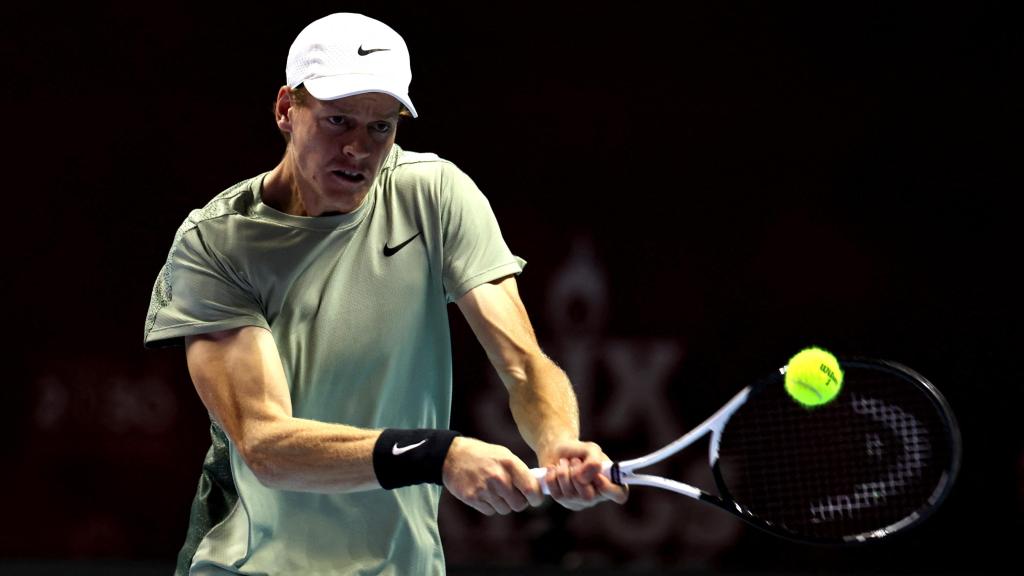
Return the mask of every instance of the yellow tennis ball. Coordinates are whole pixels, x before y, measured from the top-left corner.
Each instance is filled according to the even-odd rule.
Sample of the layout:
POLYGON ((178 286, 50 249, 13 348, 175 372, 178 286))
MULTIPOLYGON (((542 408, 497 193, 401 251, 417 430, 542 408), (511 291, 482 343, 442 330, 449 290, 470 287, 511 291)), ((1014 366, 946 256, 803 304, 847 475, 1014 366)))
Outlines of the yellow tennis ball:
POLYGON ((843 375, 836 358, 829 352, 819 348, 813 347, 801 351, 790 359, 787 365, 785 376, 785 388, 791 397, 804 406, 812 407, 825 404, 833 400, 839 393, 842 385, 843 375))

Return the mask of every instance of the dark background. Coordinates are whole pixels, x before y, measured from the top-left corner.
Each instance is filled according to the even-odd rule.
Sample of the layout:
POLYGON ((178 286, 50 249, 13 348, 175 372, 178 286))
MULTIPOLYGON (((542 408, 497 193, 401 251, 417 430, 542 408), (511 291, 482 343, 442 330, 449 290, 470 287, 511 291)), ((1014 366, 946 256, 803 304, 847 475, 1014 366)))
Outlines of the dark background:
MULTIPOLYGON (((585 433, 617 457, 637 456, 697 424, 739 388, 810 343, 841 353, 895 359, 925 374, 947 395, 963 427, 964 459, 959 484, 932 522, 893 543, 851 552, 795 546, 730 524, 710 545, 669 530, 632 547, 597 525, 619 512, 641 521, 651 506, 669 506, 694 526, 719 526, 721 513, 637 492, 626 509, 571 515, 550 507, 509 519, 472 516, 446 496, 441 519, 453 574, 483 567, 738 572, 958 573, 1007 570, 1024 533, 1024 455, 1021 429, 1019 175, 1020 55, 1020 15, 1011 3, 709 3, 651 4, 293 2, 266 7, 116 3, 61 7, 22 4, 4 9, 3 32, 7 264, 5 280, 8 373, 2 484, 8 518, 0 532, 0 572, 28 570, 26 562, 130 562, 128 573, 170 566, 181 543, 207 437, 206 415, 189 382, 182 350, 143 351, 142 332, 150 291, 177 227, 188 213, 231 184, 273 167, 284 149, 270 112, 291 40, 306 23, 334 11, 358 11, 385 21, 405 36, 413 57, 412 97, 422 117, 401 126, 397 141, 406 149, 437 152, 469 173, 489 197, 511 248, 530 262, 519 286, 545 348, 580 382, 585 433), (639 413, 616 417, 613 399, 631 383, 604 360, 608 350, 625 350, 638 365, 662 351, 672 359, 655 401, 670 407, 672 425, 652 428, 639 413), (559 279, 575 280, 579 295, 561 293, 559 279)), ((481 409, 504 394, 461 318, 452 307, 457 370, 454 427, 497 442, 509 437, 480 425, 481 409)), ((532 465, 524 444, 506 440, 532 465)))

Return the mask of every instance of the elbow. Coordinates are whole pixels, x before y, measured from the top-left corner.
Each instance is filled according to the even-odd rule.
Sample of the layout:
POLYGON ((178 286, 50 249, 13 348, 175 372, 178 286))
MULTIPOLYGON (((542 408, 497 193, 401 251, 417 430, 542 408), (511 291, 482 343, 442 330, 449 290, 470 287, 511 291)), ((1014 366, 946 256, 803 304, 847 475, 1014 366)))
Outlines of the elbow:
POLYGON ((248 440, 244 443, 237 444, 239 455, 262 486, 274 488, 274 467, 271 463, 266 450, 256 442, 248 440))
POLYGON ((270 488, 282 488, 285 479, 280 465, 275 456, 274 442, 267 437, 256 434, 249 434, 240 439, 236 446, 240 456, 262 486, 270 488))

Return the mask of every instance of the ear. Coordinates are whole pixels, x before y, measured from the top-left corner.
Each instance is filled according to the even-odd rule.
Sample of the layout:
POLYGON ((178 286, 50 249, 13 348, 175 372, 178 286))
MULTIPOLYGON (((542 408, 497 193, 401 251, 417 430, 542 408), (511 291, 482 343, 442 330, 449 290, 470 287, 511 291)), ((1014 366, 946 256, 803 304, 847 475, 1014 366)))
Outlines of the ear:
POLYGON ((288 133, 292 133, 292 122, 290 116, 290 112, 292 108, 292 101, 289 87, 287 85, 280 87, 275 104, 275 120, 279 128, 283 132, 288 133))

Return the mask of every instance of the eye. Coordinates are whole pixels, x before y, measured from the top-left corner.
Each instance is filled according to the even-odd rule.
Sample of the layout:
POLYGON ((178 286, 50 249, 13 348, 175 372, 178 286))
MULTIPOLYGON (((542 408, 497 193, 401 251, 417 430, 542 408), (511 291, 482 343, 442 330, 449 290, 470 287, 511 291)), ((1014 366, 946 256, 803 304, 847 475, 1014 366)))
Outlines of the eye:
POLYGON ((373 124, 373 130, 378 133, 385 134, 391 131, 392 127, 390 123, 381 121, 382 122, 377 122, 373 124))
POLYGON ((326 118, 327 122, 333 126, 339 126, 344 125, 345 121, 345 116, 333 115, 326 118))

